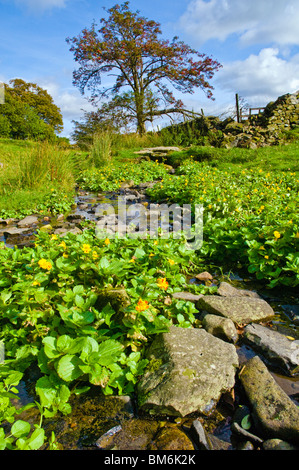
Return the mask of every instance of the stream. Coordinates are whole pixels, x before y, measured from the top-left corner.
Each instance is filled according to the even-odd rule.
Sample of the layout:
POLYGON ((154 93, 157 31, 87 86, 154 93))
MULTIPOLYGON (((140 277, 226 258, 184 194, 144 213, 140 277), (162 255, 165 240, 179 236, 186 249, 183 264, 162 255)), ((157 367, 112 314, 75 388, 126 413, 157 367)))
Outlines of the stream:
MULTIPOLYGON (((173 450, 197 448, 191 446, 192 438, 188 433, 196 414, 185 418, 140 416, 133 397, 107 397, 99 396, 97 387, 92 387, 88 393, 72 400, 72 411, 71 415, 44 420, 44 427, 47 432, 53 431, 64 450, 78 450, 110 449, 115 433, 118 437, 117 450, 143 450, 148 449, 157 450, 161 449, 161 435, 167 435, 174 446, 173 450)), ((35 223, 21 228, 19 221, 13 219, 8 221, 0 220, 0 240, 9 248, 30 246, 34 244, 34 239, 38 229, 63 234, 70 230, 76 233, 84 228, 84 220, 97 221, 97 208, 99 204, 109 204, 114 207, 117 214, 118 193, 95 194, 79 191, 76 196, 72 212, 65 217, 41 218, 36 215, 35 223)), ((227 273, 222 279, 219 274, 211 272, 215 286, 223 280, 228 281, 235 287, 255 291, 270 304, 276 315, 271 321, 274 328, 278 331, 299 340, 299 294, 293 290, 285 288, 267 289, 249 276, 238 273, 227 273)), ((242 395, 234 397, 234 404, 231 397, 226 396, 221 399, 214 412, 209 416, 204 418, 205 428, 209 429, 213 434, 227 444, 227 449, 234 448, 234 439, 231 434, 230 425, 235 408, 243 399, 242 395)), ((34 401, 34 385, 39 376, 39 371, 32 368, 26 375, 19 388, 20 406, 34 401)), ((299 377, 293 378, 270 372, 283 390, 299 405, 299 377)), ((122 195, 131 196, 127 199, 129 204, 137 202, 146 206, 152 202, 145 196, 142 188, 124 190, 122 195)), ((237 349, 240 365, 256 354, 247 344, 237 344, 237 349)), ((19 419, 25 419, 33 423, 39 420, 36 409, 25 411, 19 419)), ((188 280, 191 283, 201 283, 196 278, 188 280)), ((171 449, 170 444, 164 444, 167 449, 171 449)))

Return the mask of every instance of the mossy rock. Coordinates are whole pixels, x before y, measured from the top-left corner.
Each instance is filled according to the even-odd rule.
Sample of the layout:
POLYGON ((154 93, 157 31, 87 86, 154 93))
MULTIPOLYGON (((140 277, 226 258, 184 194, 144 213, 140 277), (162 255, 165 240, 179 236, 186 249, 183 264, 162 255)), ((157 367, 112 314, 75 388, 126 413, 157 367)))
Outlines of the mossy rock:
POLYGON ((191 440, 187 436, 183 431, 176 427, 165 426, 164 428, 160 429, 155 438, 154 442, 150 446, 150 450, 172 450, 176 451, 185 450, 195 450, 191 440))
POLYGON ((123 309, 129 306, 131 302, 129 296, 124 288, 108 288, 110 287, 99 290, 98 297, 95 308, 100 311, 109 303, 117 314, 123 309))

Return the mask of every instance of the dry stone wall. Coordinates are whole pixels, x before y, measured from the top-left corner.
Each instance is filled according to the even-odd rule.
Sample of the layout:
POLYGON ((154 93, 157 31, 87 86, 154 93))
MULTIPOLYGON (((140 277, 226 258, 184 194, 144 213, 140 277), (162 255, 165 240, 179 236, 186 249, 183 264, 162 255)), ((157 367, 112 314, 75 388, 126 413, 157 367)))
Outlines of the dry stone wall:
POLYGON ((287 94, 280 97, 274 102, 270 102, 266 107, 263 113, 256 115, 252 115, 249 120, 236 125, 231 130, 229 124, 223 131, 225 135, 227 131, 228 144, 231 146, 246 147, 254 148, 267 145, 276 145, 282 142, 284 132, 290 130, 299 125, 299 91, 292 94, 287 94))
POLYGON ((208 144, 217 147, 223 147, 230 148, 235 147, 254 148, 272 145, 279 145, 285 141, 285 132, 299 126, 299 90, 294 93, 281 96, 275 102, 271 102, 266 106, 265 110, 257 115, 251 115, 249 119, 240 123, 236 122, 233 118, 229 118, 222 120, 214 116, 202 116, 190 121, 174 125, 166 128, 168 133, 180 136, 182 140, 181 145, 186 146, 198 143, 202 145, 208 144))

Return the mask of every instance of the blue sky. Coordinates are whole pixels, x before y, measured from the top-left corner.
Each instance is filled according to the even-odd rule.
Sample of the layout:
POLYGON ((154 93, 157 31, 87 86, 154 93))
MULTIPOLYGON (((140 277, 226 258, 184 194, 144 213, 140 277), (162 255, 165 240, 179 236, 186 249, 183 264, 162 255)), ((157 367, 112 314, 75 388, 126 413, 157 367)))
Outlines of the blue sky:
MULTIPOLYGON (((218 60, 224 66, 213 79, 215 101, 208 100, 200 89, 192 95, 185 95, 181 97, 189 109, 197 111, 204 109, 205 114, 221 115, 234 107, 235 93, 239 93, 252 107, 263 106, 285 93, 291 93, 299 90, 299 0, 130 0, 131 10, 140 10, 141 14, 160 23, 164 37, 170 39, 176 35, 192 47, 218 60)), ((93 21, 97 23, 105 14, 103 7, 110 8, 116 4, 118 0, 0 0, 0 81, 7 83, 10 79, 19 78, 36 83, 48 90, 63 113, 64 121, 64 130, 62 135, 69 136, 72 130, 72 120, 79 120, 85 110, 92 110, 91 106, 72 84, 72 74, 76 65, 65 39, 79 34, 83 28, 90 26, 93 21)))

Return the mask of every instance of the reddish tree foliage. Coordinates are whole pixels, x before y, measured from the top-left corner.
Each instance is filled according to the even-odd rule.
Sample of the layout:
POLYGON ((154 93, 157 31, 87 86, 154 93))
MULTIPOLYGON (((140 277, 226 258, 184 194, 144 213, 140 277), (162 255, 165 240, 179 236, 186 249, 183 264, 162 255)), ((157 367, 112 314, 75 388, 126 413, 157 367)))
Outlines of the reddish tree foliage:
MULTIPOLYGON (((91 93, 91 99, 95 102, 99 99, 117 95, 121 97, 122 89, 130 90, 130 110, 133 110, 138 132, 142 135, 145 131, 145 123, 157 116, 175 113, 188 113, 181 101, 175 99, 172 92, 169 88, 169 84, 175 89, 184 93, 193 93, 195 88, 202 88, 211 99, 213 87, 209 83, 215 73, 221 66, 218 62, 205 55, 191 48, 176 37, 172 41, 164 40, 159 37, 162 33, 159 24, 139 15, 138 11, 134 13, 129 10, 129 2, 108 9, 109 17, 100 19, 101 27, 98 31, 94 23, 90 29, 84 29, 78 37, 66 39, 71 46, 70 51, 74 53, 75 60, 81 66, 74 73, 74 83, 84 94, 86 87, 91 93), (115 81, 112 87, 102 87, 102 77, 104 73, 115 77, 115 81)), ((123 104, 128 106, 128 90, 123 104)))

